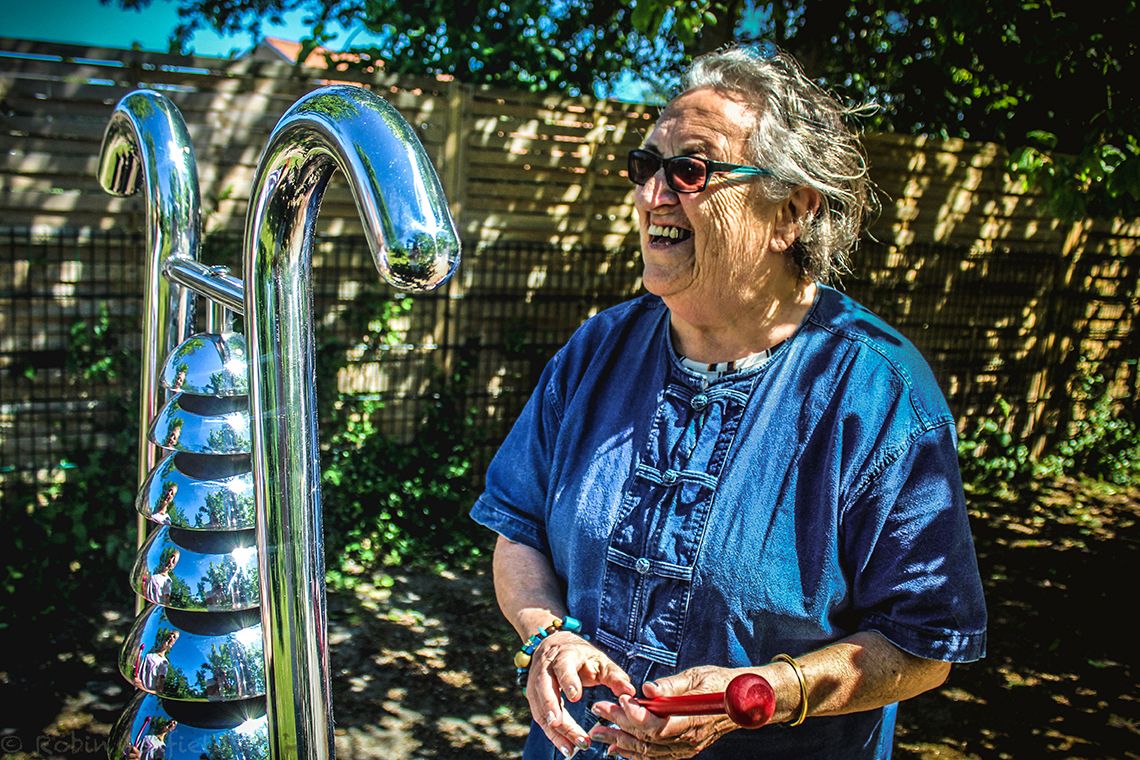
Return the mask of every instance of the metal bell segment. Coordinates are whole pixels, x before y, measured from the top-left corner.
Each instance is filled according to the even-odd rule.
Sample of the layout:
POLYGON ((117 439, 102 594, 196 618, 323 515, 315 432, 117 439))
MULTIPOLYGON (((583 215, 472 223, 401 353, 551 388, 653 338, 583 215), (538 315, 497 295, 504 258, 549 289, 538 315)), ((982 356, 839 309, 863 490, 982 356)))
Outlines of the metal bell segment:
POLYGON ((120 654, 119 669, 124 678, 138 689, 169 699, 195 702, 230 701, 261 696, 265 694, 265 677, 260 616, 256 610, 222 613, 198 613, 175 610, 152 604, 136 620, 127 636, 120 654))
POLYGON ((160 447, 181 452, 209 455, 249 454, 252 446, 248 400, 245 396, 223 397, 200 396, 187 393, 177 393, 170 398, 159 411, 149 431, 149 439, 160 447))
POLYGON ((220 397, 248 395, 248 368, 245 336, 240 333, 229 332, 220 334, 200 333, 192 336, 177 346, 169 355, 163 365, 161 373, 161 384, 167 389, 196 395, 220 397))
POLYGON ((109 739, 108 756, 118 760, 131 757, 134 751, 140 759, 159 758, 166 760, 269 760, 268 729, 264 698, 258 698, 223 704, 181 703, 162 699, 141 691, 131 701, 112 729, 109 739))
POLYGON ((249 455, 213 456, 173 452, 162 459, 138 492, 136 508, 139 514, 156 524, 191 530, 215 531, 251 529, 255 527, 253 480, 249 455))
POLYGON ((251 609, 259 606, 260 596, 256 541, 253 530, 217 533, 189 531, 162 526, 152 534, 137 557, 131 573, 131 584, 136 593, 152 603, 174 609, 196 612, 225 612, 251 609))

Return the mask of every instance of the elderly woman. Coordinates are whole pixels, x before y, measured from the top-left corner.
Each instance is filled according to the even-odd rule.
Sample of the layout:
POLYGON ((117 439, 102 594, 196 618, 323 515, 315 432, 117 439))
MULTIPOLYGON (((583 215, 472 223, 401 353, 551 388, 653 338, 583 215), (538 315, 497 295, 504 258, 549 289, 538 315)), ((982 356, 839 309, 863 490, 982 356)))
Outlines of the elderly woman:
POLYGON ((499 534, 493 565, 500 608, 525 642, 516 662, 534 720, 524 758, 618 755, 629 758, 869 758, 890 756, 897 703, 942 684, 952 663, 980 659, 985 649, 985 609, 957 463, 955 422, 928 366, 910 343, 871 312, 824 283, 845 266, 870 200, 862 151, 838 103, 808 80, 790 57, 734 49, 698 58, 684 81, 684 91, 666 107, 642 147, 630 154, 647 294, 588 320, 548 364, 530 401, 492 463, 472 517, 499 534), (630 699, 639 693, 651 697, 722 691, 733 677, 746 672, 762 675, 776 692, 775 714, 767 727, 743 730, 723 716, 657 717, 630 699))

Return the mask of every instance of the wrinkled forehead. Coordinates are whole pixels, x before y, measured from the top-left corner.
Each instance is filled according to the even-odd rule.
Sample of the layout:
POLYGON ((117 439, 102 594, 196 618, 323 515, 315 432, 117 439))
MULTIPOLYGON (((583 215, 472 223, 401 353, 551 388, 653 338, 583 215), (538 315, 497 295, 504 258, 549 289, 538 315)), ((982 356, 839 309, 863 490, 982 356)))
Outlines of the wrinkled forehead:
POLYGON ((739 148, 744 146, 756 127, 757 116, 755 111, 739 93, 705 87, 685 92, 669 103, 663 110, 645 142, 646 147, 662 150, 668 148, 694 150, 721 148, 739 148))

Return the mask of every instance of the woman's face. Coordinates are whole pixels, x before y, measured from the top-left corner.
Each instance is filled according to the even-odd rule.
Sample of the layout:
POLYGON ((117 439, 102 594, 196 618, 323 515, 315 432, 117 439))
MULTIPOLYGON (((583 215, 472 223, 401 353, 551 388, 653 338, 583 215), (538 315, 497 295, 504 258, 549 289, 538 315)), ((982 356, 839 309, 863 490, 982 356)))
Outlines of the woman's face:
MULTIPOLYGON (((638 211, 646 290, 662 297, 675 313, 700 321, 741 305, 768 280, 774 259, 785 267, 784 256, 768 256, 780 205, 765 201, 755 180, 745 175, 715 174, 704 191, 688 194, 676 193, 668 185, 661 169, 648 182, 635 188, 634 201, 638 211)), ((756 112, 729 94, 706 87, 683 94, 666 108, 645 142, 645 149, 665 157, 688 155, 737 164, 753 165, 745 144, 757 121, 756 112)))

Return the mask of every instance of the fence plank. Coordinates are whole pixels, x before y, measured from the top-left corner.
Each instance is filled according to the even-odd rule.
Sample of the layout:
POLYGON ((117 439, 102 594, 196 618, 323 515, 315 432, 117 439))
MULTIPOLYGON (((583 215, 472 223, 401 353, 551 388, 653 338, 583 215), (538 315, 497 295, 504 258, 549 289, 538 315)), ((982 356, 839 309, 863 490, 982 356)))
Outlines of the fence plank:
MULTIPOLYGON (((329 350, 342 352, 346 364, 336 379, 342 393, 371 393, 390 399, 382 420, 410 433, 430 367, 461 348, 475 352, 469 400, 480 408, 491 444, 508 428, 548 356, 584 318, 640 291, 640 268, 632 188, 625 175, 625 155, 651 129, 657 108, 365 72, 299 71, 284 62, 188 57, 0 38, 0 127, 7 149, 0 164, 0 468, 46 472, 68 447, 106 444, 109 409, 79 405, 122 388, 104 385, 78 389, 65 370, 74 329, 103 311, 123 325, 138 320, 143 237, 115 232, 141 229, 146 217, 141 198, 112 198, 100 192, 93 175, 108 114, 122 95, 143 84, 160 87, 185 115, 197 155, 209 249, 237 260, 253 174, 265 137, 296 98, 330 80, 357 82, 390 101, 415 127, 439 171, 467 247, 462 267, 444 294, 418 299, 399 337, 409 347, 370 355, 361 349, 371 338, 360 310, 393 294, 377 285, 350 192, 334 177, 325 197, 317 228, 330 237, 314 255, 315 293, 329 350)), ((1015 423, 1026 433, 1045 430, 1066 414, 1064 393, 1077 353, 1110 363, 1117 394, 1137 400, 1136 365, 1126 362, 1140 300, 1136 256, 1140 218, 1064 224, 1051 218, 1046 200, 1005 175, 1005 154, 994 144, 870 134, 864 139, 873 178, 884 193, 884 208, 845 283, 851 292, 896 325, 925 352, 959 415, 987 412, 1000 396, 1021 404, 1015 423)))

